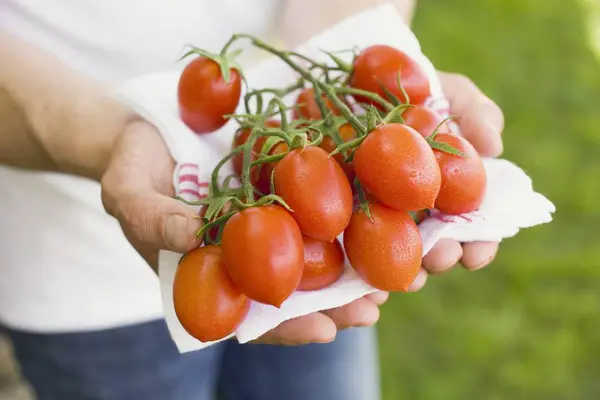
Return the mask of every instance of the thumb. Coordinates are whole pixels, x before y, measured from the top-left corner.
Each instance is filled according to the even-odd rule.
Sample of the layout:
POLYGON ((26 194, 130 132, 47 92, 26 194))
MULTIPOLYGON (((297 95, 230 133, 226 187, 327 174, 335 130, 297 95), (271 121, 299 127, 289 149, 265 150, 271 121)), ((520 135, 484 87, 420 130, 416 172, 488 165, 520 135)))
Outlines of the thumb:
POLYGON ((195 237, 202 226, 202 221, 191 207, 177 200, 152 191, 151 193, 130 195, 122 198, 114 214, 119 220, 126 235, 137 242, 150 247, 184 253, 200 246, 200 240, 195 237))

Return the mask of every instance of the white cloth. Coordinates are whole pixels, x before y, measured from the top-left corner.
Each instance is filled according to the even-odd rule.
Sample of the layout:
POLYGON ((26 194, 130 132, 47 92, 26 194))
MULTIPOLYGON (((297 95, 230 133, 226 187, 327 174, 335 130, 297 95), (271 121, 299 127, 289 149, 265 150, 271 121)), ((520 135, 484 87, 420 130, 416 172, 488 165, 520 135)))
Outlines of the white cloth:
MULTIPOLYGON (((213 134, 200 136, 193 134, 177 116, 176 91, 178 76, 177 71, 140 77, 128 82, 119 88, 117 95, 120 100, 134 108, 159 129, 178 165, 174 174, 174 186, 182 197, 192 200, 206 196, 209 176, 216 163, 230 150, 236 124, 232 121, 213 134)), ((460 217, 445 216, 437 212, 420 226, 426 254, 440 238, 452 238, 465 242, 482 240, 497 241, 513 236, 522 228, 549 222, 554 211, 553 203, 533 190, 531 179, 519 168, 506 160, 485 159, 485 163, 489 184, 485 201, 480 210, 460 217)), ((403 50, 418 61, 429 74, 433 95, 429 104, 443 113, 447 112, 447 101, 443 98, 440 85, 432 65, 421 52, 418 41, 389 5, 369 10, 338 24, 301 46, 300 51, 323 60, 321 49, 334 50, 366 46, 377 43, 389 44, 403 50), (368 27, 361 31, 360 26, 368 27)), ((241 343, 254 339, 286 320, 313 312, 343 305, 376 290, 360 279, 348 265, 342 279, 330 287, 314 292, 296 292, 279 308, 253 302, 248 316, 234 334, 241 343)), ((200 342, 186 333, 175 316, 172 298, 172 284, 180 255, 170 252, 161 252, 159 270, 166 317, 170 332, 181 352, 199 349, 211 344, 200 342)), ((251 88, 284 86, 295 82, 295 74, 277 59, 273 58, 244 71, 251 88)), ((223 171, 223 176, 232 172, 228 164, 223 171)), ((293 96, 287 102, 295 100, 293 96)))
MULTIPOLYGON (((13 328, 39 332, 66 332, 109 328, 161 318, 163 314, 158 279, 126 240, 117 222, 106 214, 101 204, 99 184, 85 179, 52 173, 38 173, 0 167, 0 316, 0 323, 13 328)), ((242 31, 267 37, 274 25, 279 0, 144 0, 1 0, 0 5, 0 29, 46 49, 84 74, 111 85, 133 77, 174 67, 186 43, 218 50, 231 34, 242 31)))

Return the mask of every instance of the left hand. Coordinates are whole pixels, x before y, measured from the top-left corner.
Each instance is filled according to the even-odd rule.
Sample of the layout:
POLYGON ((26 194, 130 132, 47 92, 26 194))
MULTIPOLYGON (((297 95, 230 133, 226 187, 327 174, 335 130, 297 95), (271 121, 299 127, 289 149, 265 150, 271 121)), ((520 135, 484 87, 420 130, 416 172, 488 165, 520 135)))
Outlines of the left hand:
MULTIPOLYGON (((438 73, 445 94, 450 102, 451 114, 460 117, 458 121, 461 133, 476 149, 482 156, 491 157, 497 157, 502 153, 503 147, 501 135, 504 124, 503 114, 499 107, 490 99, 469 79, 461 75, 442 72, 438 73)), ((429 253, 424 257, 421 270, 410 291, 415 291, 421 289, 427 280, 428 275, 444 273, 460 262, 466 269, 471 271, 480 269, 486 266, 495 258, 499 244, 494 242, 475 242, 462 244, 454 240, 444 239, 439 241, 429 253)))

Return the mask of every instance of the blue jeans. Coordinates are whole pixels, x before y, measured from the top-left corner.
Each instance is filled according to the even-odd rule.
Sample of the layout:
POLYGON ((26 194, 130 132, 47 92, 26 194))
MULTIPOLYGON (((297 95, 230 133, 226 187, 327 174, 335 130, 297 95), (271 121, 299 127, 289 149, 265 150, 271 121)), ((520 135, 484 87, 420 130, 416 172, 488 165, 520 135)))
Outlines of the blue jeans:
POLYGON ((337 400, 379 400, 379 377, 375 330, 370 328, 350 329, 339 333, 335 341, 328 344, 314 344, 297 347, 286 347, 263 345, 242 345, 232 341, 224 342, 200 351, 180 355, 170 338, 164 320, 97 332, 58 334, 34 334, 7 329, 6 333, 12 341, 23 374, 35 390, 40 400, 208 400, 212 399, 235 400, 337 400))

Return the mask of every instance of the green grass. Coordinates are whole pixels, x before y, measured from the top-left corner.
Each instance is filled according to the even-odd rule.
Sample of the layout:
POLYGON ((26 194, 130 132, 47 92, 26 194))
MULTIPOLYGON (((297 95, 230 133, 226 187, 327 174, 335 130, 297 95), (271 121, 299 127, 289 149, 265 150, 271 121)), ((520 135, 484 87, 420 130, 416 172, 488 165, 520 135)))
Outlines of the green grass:
POLYGON ((447 275, 433 278, 422 292, 412 295, 396 295, 383 307, 380 331, 384 399, 421 399, 600 399, 600 232, 600 65, 591 50, 585 28, 585 12, 579 0, 429 0, 421 1, 414 25, 425 52, 439 69, 460 72, 469 76, 504 109, 506 120, 504 157, 516 162, 532 176, 535 188, 555 202, 558 210, 552 223, 523 231, 516 237, 504 242, 497 260, 487 269, 473 274, 458 269, 447 275))

